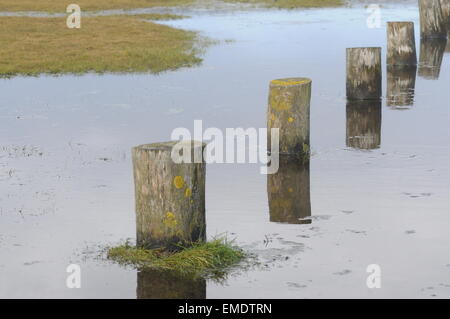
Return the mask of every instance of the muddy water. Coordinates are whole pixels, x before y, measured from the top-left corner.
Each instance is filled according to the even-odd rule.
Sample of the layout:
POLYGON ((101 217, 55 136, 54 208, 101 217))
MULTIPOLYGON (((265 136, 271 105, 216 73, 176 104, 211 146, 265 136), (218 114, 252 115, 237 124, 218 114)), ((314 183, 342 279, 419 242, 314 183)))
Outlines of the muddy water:
MULTIPOLYGON (((390 78, 406 77, 390 90, 404 95, 388 105, 386 100, 366 106, 347 104, 345 97, 345 48, 356 46, 382 46, 385 53, 385 21, 410 20, 415 22, 418 35, 418 10, 414 5, 404 6, 389 5, 382 9, 382 28, 369 30, 366 25, 367 14, 364 7, 299 11, 193 12, 191 19, 169 22, 174 26, 203 31, 204 35, 226 42, 208 49, 202 67, 155 75, 95 75, 27 78, 21 77, 0 81, 0 220, 0 297, 59 297, 63 298, 96 297, 114 298, 159 297, 233 298, 238 297, 308 298, 321 297, 450 297, 450 231, 450 150, 449 109, 450 55, 439 56, 441 45, 435 45, 421 61, 429 61, 415 78, 408 71, 390 78), (207 171, 207 224, 209 237, 226 233, 249 251, 258 255, 261 265, 244 273, 236 273, 223 283, 199 281, 189 282, 123 268, 96 258, 101 248, 135 236, 133 186, 130 156, 130 147, 143 143, 168 140, 173 129, 179 127, 193 128, 194 119, 202 119, 204 127, 264 127, 268 85, 272 78, 306 76, 313 79, 311 126, 312 159, 309 167, 283 166, 281 173, 301 200, 297 202, 283 187, 279 187, 280 197, 291 201, 295 211, 277 205, 277 198, 267 186, 278 182, 258 173, 261 165, 209 165, 207 171), (66 267, 72 263, 80 264, 82 271, 82 289, 66 289, 66 267), (378 263, 382 271, 382 289, 368 289, 366 267, 378 263), (432 66, 440 59, 442 66, 432 66)), ((383 73, 385 93, 387 75, 383 73)))

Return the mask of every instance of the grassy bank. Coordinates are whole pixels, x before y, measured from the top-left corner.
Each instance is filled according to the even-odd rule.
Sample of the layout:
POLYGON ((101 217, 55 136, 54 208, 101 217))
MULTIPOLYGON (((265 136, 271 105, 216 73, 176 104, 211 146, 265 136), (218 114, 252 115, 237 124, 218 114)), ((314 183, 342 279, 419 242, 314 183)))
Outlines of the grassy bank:
POLYGON ((207 243, 196 244, 191 247, 175 252, 169 252, 162 250, 148 250, 132 246, 127 243, 118 247, 108 249, 108 258, 122 265, 130 265, 140 269, 150 269, 162 271, 172 271, 179 274, 194 276, 206 276, 219 277, 223 276, 230 267, 235 265, 245 258, 245 254, 241 249, 222 239, 218 239, 207 243))
POLYGON ((257 4, 262 5, 268 7, 288 9, 299 8, 310 8, 331 7, 335 7, 342 6, 347 2, 344 0, 223 0, 226 2, 242 3, 253 4, 257 4))
POLYGON ((33 11, 56 12, 65 12, 68 5, 72 3, 75 3, 79 5, 82 11, 95 11, 117 9, 130 9, 137 8, 160 7, 174 6, 181 5, 190 4, 194 2, 193 0, 78 0, 73 2, 56 0, 0 0, 0 11, 33 11))
POLYGON ((200 50, 196 45, 198 39, 196 33, 157 24, 144 20, 150 18, 156 19, 156 15, 140 15, 136 16, 83 17, 80 29, 67 29, 65 18, 0 17, 0 75, 9 76, 20 74, 28 75, 64 73, 103 72, 151 72, 155 73, 198 64, 201 60, 198 55, 200 50))

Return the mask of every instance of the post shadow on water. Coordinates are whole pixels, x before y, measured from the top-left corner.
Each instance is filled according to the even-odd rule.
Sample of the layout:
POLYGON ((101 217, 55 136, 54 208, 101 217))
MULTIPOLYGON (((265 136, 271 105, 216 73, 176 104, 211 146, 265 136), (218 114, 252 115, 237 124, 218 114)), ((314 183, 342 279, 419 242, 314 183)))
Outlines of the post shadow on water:
POLYGON ((414 103, 415 87, 416 82, 417 66, 413 65, 409 66, 394 66, 388 65, 387 70, 387 106, 388 106, 394 109, 406 109, 412 107, 414 103))
POLYGON ((140 270, 137 273, 137 290, 136 288, 137 299, 206 299, 206 280, 202 278, 191 278, 178 275, 168 271, 140 270))
POLYGON ((378 149, 381 144, 381 123, 382 115, 381 100, 348 100, 346 107, 346 145, 353 148, 365 150, 378 149))
POLYGON ((279 169, 277 173, 268 175, 267 187, 269 206, 270 221, 273 222, 293 224, 311 224, 311 210, 310 187, 310 169, 309 162, 304 162, 300 159, 287 155, 280 155, 279 160, 279 169))
POLYGON ((447 38, 425 38, 421 39, 420 49, 419 70, 418 72, 419 76, 426 79, 435 80, 439 79, 440 72, 444 54, 447 44, 447 38))

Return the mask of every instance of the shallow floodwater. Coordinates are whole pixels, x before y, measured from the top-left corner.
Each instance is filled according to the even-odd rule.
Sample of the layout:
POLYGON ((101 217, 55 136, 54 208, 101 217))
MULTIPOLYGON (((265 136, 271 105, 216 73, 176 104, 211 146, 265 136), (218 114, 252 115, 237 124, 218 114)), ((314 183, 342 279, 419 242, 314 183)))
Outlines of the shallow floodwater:
MULTIPOLYGON (((388 5, 382 9, 382 28, 368 29, 366 23, 368 14, 364 7, 283 11, 276 10, 188 12, 191 18, 167 23, 173 26, 202 31, 203 35, 224 41, 207 49, 200 67, 161 74, 18 77, 0 81, 0 240, 0 297, 123 298, 176 296, 218 298, 413 297, 450 297, 450 106, 450 53, 444 54, 441 67, 433 66, 418 71, 412 96, 411 80, 403 82, 407 91, 401 102, 374 104, 361 107, 345 103, 345 47, 382 46, 385 54, 385 22, 399 20, 415 21, 418 41, 418 8, 412 5, 388 5), (225 233, 260 259, 261 265, 247 271, 235 273, 224 282, 188 282, 151 273, 141 273, 95 258, 102 248, 135 236, 134 197, 130 148, 139 144, 169 140, 172 130, 178 127, 193 129, 194 120, 202 119, 204 128, 264 127, 269 81, 278 77, 309 76, 313 81, 311 113, 311 144, 313 155, 309 168, 284 167, 283 174, 303 181, 293 189, 300 194, 293 217, 277 212, 276 195, 268 193, 267 176, 259 174, 260 164, 216 164, 207 166, 207 225, 209 237, 225 233), (66 267, 72 263, 80 264, 82 272, 82 289, 68 289, 66 267), (370 263, 381 266, 381 289, 369 289, 366 283, 370 263)), ((428 61, 439 61, 442 49, 433 49, 428 61)), ((384 65, 383 74, 385 96, 387 75, 384 65)))

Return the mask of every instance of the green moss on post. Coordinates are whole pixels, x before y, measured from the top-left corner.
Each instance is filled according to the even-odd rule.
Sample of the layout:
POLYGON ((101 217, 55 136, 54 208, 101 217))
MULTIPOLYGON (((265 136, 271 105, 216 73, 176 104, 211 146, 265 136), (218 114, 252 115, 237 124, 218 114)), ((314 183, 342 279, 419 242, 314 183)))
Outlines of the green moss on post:
POLYGON ((204 143, 187 141, 184 148, 191 151, 191 163, 175 163, 172 159, 172 151, 178 142, 172 142, 149 144, 135 147, 132 151, 135 184, 137 245, 141 247, 151 248, 160 247, 171 249, 175 249, 180 245, 189 245, 194 242, 204 241, 206 237, 205 210, 205 163, 202 158, 200 163, 194 163, 194 153, 203 154, 204 143))
POLYGON ((347 48, 346 52, 347 74, 346 88, 348 100, 367 100, 380 99, 382 94, 382 81, 381 58, 381 47, 368 47, 366 48, 347 48))
POLYGON ((275 128, 279 128, 279 154, 304 155, 305 151, 309 152, 310 138, 310 111, 311 89, 312 81, 307 78, 286 78, 274 80, 270 82, 270 89, 267 114, 268 142, 268 148, 271 152, 271 138, 270 129, 275 128))

